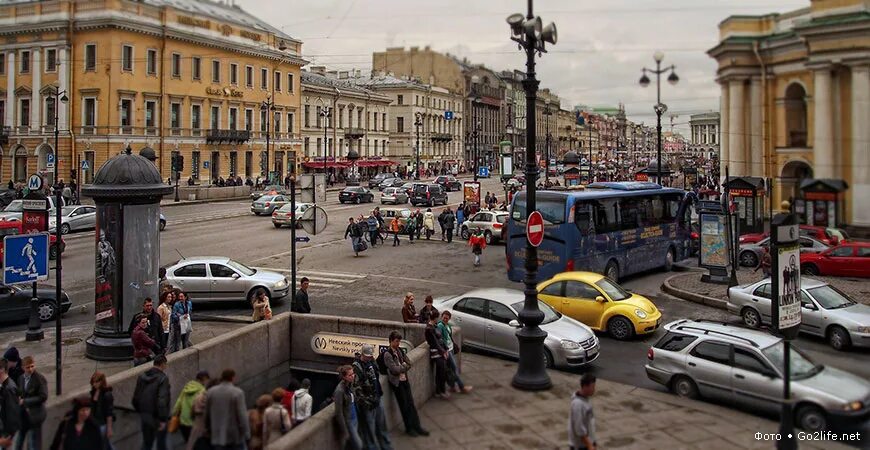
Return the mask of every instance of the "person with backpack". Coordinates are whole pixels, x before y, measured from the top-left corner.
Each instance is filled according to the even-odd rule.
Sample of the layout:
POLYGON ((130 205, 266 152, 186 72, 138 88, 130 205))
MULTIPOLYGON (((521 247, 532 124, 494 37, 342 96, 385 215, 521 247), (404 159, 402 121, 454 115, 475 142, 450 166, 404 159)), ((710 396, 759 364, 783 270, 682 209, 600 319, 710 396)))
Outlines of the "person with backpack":
POLYGON ((409 237, 409 243, 413 244, 414 238, 417 233, 416 227, 417 225, 416 213, 412 213, 408 219, 406 223, 406 227, 405 231, 406 231, 409 237))
POLYGON ((446 229, 444 219, 446 214, 449 209, 450 208, 445 208, 438 216, 438 220, 439 226, 441 230, 441 240, 445 242, 446 236, 446 229))
POLYGON ((455 225, 456 217, 453 213, 449 207, 445 209, 444 216, 444 220, 443 227, 446 232, 446 240, 448 243, 452 243, 453 234, 455 225))
POLYGON ((170 381, 165 372, 167 365, 166 355, 159 354, 154 358, 152 367, 138 377, 132 399, 132 405, 135 411, 139 412, 143 442, 142 449, 150 450, 156 441, 158 450, 167 450, 167 424, 170 418, 170 381))
POLYGON ((348 224, 344 235, 344 239, 347 239, 350 235, 352 244, 352 248, 354 252, 357 257, 359 256, 359 252, 362 251, 361 244, 363 234, 360 225, 354 221, 353 217, 351 217, 348 224))
POLYGON ((18 388, 16 384, 9 375, 8 370, 8 362, 5 358, 0 360, 0 448, 10 448, 13 444, 13 439, 15 435, 21 427, 21 408, 18 395, 18 388))
POLYGON ((375 247, 380 236, 380 226, 373 210, 370 215, 366 220, 367 229, 369 233, 369 240, 372 247, 375 247))
POLYGON ((433 306, 434 300, 432 295, 427 295, 424 300, 425 305, 421 309, 417 315, 418 319, 418 323, 422 324, 426 324, 429 322, 429 318, 432 312, 437 312, 437 309, 433 306))
POLYGON ((421 426, 418 413, 414 403, 411 389, 407 374, 411 367, 410 361, 400 347, 403 336, 397 331, 392 331, 389 336, 389 348, 379 356, 379 368, 382 365, 388 376, 388 380, 400 410, 406 433, 410 436, 429 436, 430 433, 421 426), (384 364, 380 364, 381 358, 384 364))
POLYGON ((486 242, 482 230, 476 230, 478 231, 469 238, 468 245, 472 247, 472 252, 474 256, 474 266, 476 267, 480 266, 481 262, 481 257, 483 249, 486 247, 486 242))
POLYGON ((382 401, 383 390, 379 380, 379 370, 375 361, 373 346, 365 343, 352 364, 355 374, 355 379, 352 386, 358 409, 361 413, 360 432, 364 447, 370 450, 388 450, 392 448, 386 425, 385 412, 382 401))

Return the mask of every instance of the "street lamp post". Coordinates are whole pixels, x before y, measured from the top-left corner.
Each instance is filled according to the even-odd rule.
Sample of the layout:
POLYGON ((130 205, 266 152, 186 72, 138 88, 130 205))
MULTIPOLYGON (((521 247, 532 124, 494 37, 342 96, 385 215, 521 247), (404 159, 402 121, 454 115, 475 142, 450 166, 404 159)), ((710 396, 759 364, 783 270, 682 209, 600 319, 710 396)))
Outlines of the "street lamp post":
POLYGON ((266 174, 264 174, 269 182, 269 184, 272 184, 271 173, 269 172, 270 152, 270 140, 271 116, 276 110, 275 104, 272 99, 271 94, 267 94, 267 100, 262 102, 260 109, 266 112, 266 155, 265 168, 266 174))
POLYGON ((322 118, 322 123, 324 131, 324 137, 323 141, 324 147, 324 153, 323 167, 324 177, 328 179, 327 172, 327 161, 328 151, 327 136, 328 128, 327 124, 329 120, 331 112, 329 106, 324 106, 321 110, 320 114, 322 118))
POLYGON ((649 72, 656 75, 657 87, 657 101, 654 107, 657 118, 657 175, 658 183, 662 184, 662 158, 661 154, 662 150, 661 117, 667 110, 667 106, 661 102, 661 75, 670 70, 670 74, 667 79, 670 84, 674 85, 679 81, 679 77, 675 74, 675 65, 663 68, 660 66, 665 55, 660 51, 656 51, 654 57, 656 64, 656 69, 649 69, 645 67, 642 70, 642 76, 639 82, 641 86, 646 87, 650 85, 650 79, 645 75, 649 72))
POLYGON ((419 173, 420 169, 420 128, 423 124, 422 118, 423 114, 420 112, 416 112, 415 115, 415 123, 414 123, 416 132, 415 161, 415 166, 414 175, 416 181, 420 179, 419 173))
POLYGON ((552 113, 550 106, 549 98, 545 103, 545 108, 543 113, 546 117, 545 122, 546 141, 545 142, 545 174, 545 182, 544 186, 547 187, 549 183, 549 168, 550 152, 551 134, 549 130, 550 117, 552 113))
POLYGON ((588 182, 591 183, 593 182, 593 165, 592 161, 593 153, 592 146, 593 142, 592 135, 593 128, 592 127, 593 119, 591 115, 587 118, 588 134, 589 138, 588 153, 588 182))
POLYGON ((474 171, 473 178, 476 183, 478 181, 479 165, 479 136, 481 129, 482 125, 480 120, 476 121, 472 133, 472 139, 474 144, 472 150, 472 157, 474 161, 474 171))
MULTIPOLYGON (((542 390, 551 388, 551 382, 544 364, 544 350, 543 345, 547 333, 539 327, 545 316, 538 306, 538 296, 536 287, 538 266, 537 248, 527 238, 525 259, 524 294, 524 304, 519 316, 522 327, 516 333, 519 344, 519 365, 512 381, 514 387, 524 390, 542 390)), ((546 53, 545 44, 548 42, 554 46, 557 40, 556 26, 552 22, 543 28, 541 18, 533 15, 533 0, 528 0, 528 11, 525 17, 521 14, 514 14, 506 18, 511 30, 511 39, 526 51, 527 76, 523 83, 526 96, 526 117, 535 118, 535 104, 539 82, 536 78, 535 67, 535 53, 546 53)), ((530 215, 536 211, 536 185, 538 170, 535 155, 536 131, 534 126, 526 126, 527 140, 525 173, 527 180, 525 214, 527 222, 530 215)))
POLYGON ((61 323, 60 300, 62 297, 62 225, 62 190, 58 182, 59 160, 59 116, 60 102, 65 104, 69 101, 65 90, 59 90, 57 87, 52 94, 54 98, 54 147, 55 163, 53 172, 54 180, 55 205, 56 219, 55 223, 56 243, 58 250, 56 260, 56 298, 58 302, 58 310, 56 314, 56 321, 55 325, 56 329, 55 347, 56 355, 56 394, 61 396, 62 390, 62 372, 61 349, 62 336, 61 335, 61 323))

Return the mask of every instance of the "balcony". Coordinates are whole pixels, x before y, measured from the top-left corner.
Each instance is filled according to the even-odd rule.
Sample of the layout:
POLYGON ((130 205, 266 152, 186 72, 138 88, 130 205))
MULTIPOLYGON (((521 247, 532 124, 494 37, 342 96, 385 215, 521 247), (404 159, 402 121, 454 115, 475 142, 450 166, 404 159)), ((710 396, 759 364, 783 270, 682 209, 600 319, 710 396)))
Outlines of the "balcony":
POLYGON ((452 141, 453 137, 450 133, 432 133, 431 140, 435 142, 448 142, 452 141))
POLYGON ((365 131, 363 128, 355 127, 349 127, 344 129, 346 139, 356 139, 361 138, 365 135, 365 131))
POLYGON ((246 130, 224 130, 210 129, 206 137, 206 143, 217 143, 219 144, 224 143, 237 144, 246 142, 250 140, 250 132, 246 130))
POLYGON ((789 147, 794 147, 807 148, 807 131, 789 131, 788 138, 789 136, 789 147))
POLYGON ((7 145, 8 143, 10 130, 9 127, 0 127, 0 145, 7 145))

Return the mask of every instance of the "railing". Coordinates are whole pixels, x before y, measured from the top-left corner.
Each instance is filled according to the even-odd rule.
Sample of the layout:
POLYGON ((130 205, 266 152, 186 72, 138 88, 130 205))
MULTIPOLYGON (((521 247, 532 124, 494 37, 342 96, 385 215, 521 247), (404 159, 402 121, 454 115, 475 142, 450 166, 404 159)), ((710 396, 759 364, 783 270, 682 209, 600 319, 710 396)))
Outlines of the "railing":
POLYGON ((225 130, 211 129, 206 136, 206 143, 221 143, 225 142, 230 143, 243 143, 249 141, 251 137, 250 132, 246 130, 225 130))
POLYGON ((432 138, 431 136, 432 141, 448 142, 452 141, 453 137, 450 133, 432 133, 432 138))

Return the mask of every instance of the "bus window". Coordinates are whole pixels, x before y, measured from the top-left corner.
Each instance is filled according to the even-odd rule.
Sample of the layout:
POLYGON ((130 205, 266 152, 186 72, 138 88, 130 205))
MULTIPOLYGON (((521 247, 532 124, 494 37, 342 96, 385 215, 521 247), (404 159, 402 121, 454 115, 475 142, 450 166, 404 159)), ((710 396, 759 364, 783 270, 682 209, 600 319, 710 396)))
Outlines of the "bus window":
POLYGON ((618 202, 614 199, 600 199, 591 202, 593 210, 595 229, 597 233, 605 233, 619 230, 619 224, 617 216, 618 208, 618 202))
POLYGON ((638 213, 639 205, 644 199, 636 199, 624 198, 619 201, 620 221, 620 226, 622 230, 630 230, 638 228, 640 225, 639 215, 638 213))
POLYGON ((579 203, 575 205, 574 222, 582 236, 588 236, 592 231, 592 213, 589 205, 584 203, 579 203))
MULTIPOLYGON (((536 209, 542 216, 546 225, 553 225, 564 224, 566 221, 566 198, 544 198, 538 197, 536 200, 536 209)), ((514 221, 523 223, 527 220, 525 197, 516 197, 511 212, 511 216, 514 221)))

